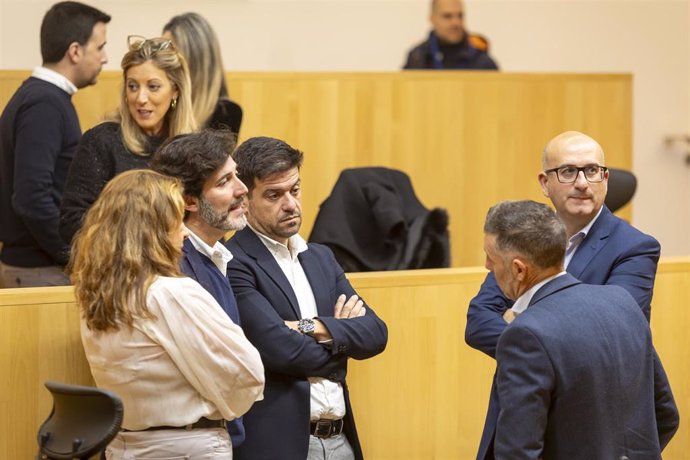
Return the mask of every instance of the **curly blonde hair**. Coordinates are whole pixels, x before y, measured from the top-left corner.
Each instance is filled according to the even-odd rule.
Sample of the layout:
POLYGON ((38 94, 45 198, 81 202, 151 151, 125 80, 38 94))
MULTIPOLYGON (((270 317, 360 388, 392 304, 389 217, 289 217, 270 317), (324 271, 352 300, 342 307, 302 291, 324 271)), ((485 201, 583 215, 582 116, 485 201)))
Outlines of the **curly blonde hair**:
POLYGON ((132 327, 134 317, 153 318, 146 305, 146 292, 158 276, 181 276, 178 265, 181 251, 172 241, 171 234, 181 226, 184 213, 184 204, 181 185, 178 180, 149 170, 131 170, 117 176, 109 182, 85 216, 84 224, 75 237, 68 266, 75 288, 76 299, 89 329, 103 331, 113 328, 117 330, 123 325, 132 327))

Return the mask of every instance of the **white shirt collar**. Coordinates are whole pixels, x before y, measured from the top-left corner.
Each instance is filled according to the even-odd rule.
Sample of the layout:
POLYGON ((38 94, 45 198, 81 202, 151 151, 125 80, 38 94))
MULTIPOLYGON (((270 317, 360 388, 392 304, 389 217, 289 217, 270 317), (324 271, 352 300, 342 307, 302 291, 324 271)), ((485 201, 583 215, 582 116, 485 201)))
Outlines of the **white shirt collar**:
POLYGON ((32 77, 48 82, 56 86, 71 95, 75 94, 77 91, 77 87, 65 76, 57 72, 42 66, 37 66, 32 73, 32 77))
POLYGON ((566 274, 566 271, 561 271, 561 272, 545 279, 536 284, 522 294, 515 302, 512 309, 516 314, 520 314, 526 310, 532 298, 537 291, 543 286, 550 281, 558 277, 566 274))
POLYGON ((232 260, 233 256, 229 250, 224 245, 218 241, 213 247, 210 246, 199 237, 193 231, 189 230, 189 238, 192 244, 198 252, 209 258, 225 277, 227 270, 227 264, 232 260))
POLYGON ((288 240, 287 246, 274 240, 258 231, 248 224, 247 225, 259 238, 271 253, 275 256, 278 251, 288 251, 293 261, 301 253, 307 250, 308 248, 307 242, 298 234, 291 236, 288 240))

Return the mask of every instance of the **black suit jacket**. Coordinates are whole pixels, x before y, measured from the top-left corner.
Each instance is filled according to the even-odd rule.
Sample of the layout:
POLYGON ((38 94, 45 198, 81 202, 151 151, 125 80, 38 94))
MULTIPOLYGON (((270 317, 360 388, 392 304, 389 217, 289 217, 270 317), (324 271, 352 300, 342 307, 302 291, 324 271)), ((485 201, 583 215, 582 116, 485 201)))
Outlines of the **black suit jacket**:
POLYGON ((321 377, 342 383, 345 395, 346 411, 344 430, 358 460, 363 458, 357 434, 345 379, 348 358, 367 359, 383 351, 387 341, 387 327, 368 304, 365 316, 345 320, 333 318, 333 311, 338 295, 343 294, 349 297, 356 293, 328 248, 312 243, 298 257, 313 291, 319 316, 333 338, 332 344, 328 347, 318 343, 312 338, 298 333, 288 328, 283 321, 300 319, 300 309, 294 292, 275 259, 253 231, 248 227, 234 235, 227 245, 234 257, 229 266, 228 275, 235 292, 245 334, 260 352, 266 373, 264 400, 254 404, 244 418, 247 437, 244 443, 235 453, 236 460, 305 460, 308 451, 310 412, 310 386, 307 377, 321 377))

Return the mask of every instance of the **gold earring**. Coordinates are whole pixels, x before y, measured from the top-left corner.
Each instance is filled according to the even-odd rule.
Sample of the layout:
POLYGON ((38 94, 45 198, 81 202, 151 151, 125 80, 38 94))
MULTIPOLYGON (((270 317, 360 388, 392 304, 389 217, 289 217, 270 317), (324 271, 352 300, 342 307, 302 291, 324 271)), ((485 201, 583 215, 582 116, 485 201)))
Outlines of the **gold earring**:
POLYGON ((176 98, 172 100, 171 105, 171 109, 174 110, 176 108, 177 104, 177 98, 176 98))

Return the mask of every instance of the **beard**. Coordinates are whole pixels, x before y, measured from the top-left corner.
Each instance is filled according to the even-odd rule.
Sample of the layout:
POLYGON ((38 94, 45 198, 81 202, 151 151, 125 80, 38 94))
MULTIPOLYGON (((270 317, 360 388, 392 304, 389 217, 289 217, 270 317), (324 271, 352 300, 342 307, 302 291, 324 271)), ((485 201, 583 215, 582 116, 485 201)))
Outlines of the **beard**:
POLYGON ((242 230, 246 226, 247 220, 244 214, 238 217, 231 217, 232 211, 242 204, 242 200, 237 200, 232 203, 229 209, 225 211, 217 211, 204 197, 200 197, 198 202, 199 210, 199 216, 205 223, 214 228, 221 230, 225 232, 242 230))

